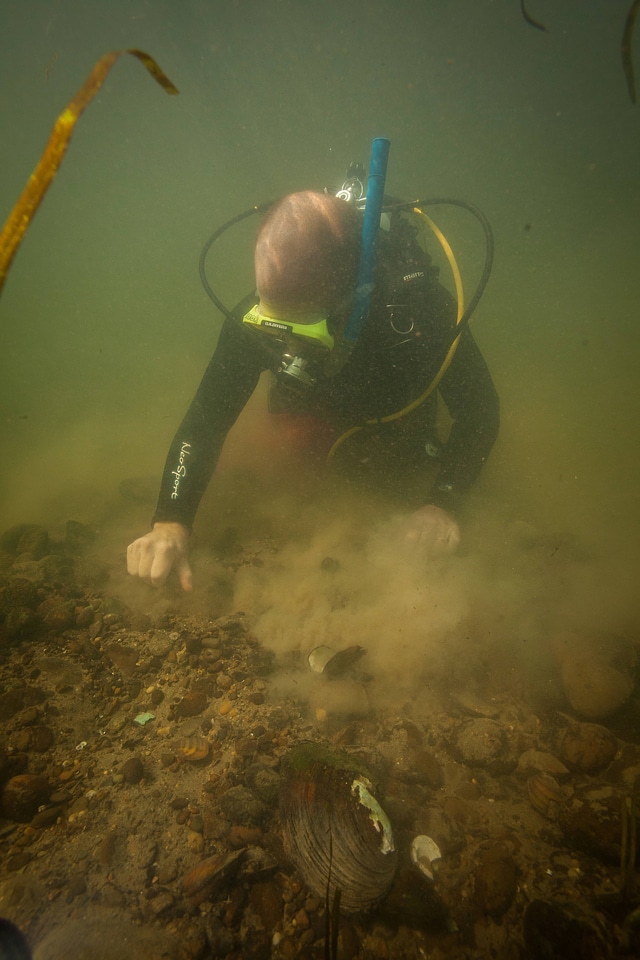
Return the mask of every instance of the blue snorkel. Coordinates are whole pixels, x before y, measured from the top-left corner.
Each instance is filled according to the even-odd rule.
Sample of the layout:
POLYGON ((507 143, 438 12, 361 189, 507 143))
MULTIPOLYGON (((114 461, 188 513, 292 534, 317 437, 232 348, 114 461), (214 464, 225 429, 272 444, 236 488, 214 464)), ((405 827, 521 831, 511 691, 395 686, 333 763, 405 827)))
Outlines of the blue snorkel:
POLYGON ((350 351, 355 346, 367 315, 374 286, 374 281, 380 220, 382 211, 390 142, 387 138, 378 137, 372 141, 372 146, 362 230, 362 243, 354 301, 350 317, 344 332, 344 340, 350 351))

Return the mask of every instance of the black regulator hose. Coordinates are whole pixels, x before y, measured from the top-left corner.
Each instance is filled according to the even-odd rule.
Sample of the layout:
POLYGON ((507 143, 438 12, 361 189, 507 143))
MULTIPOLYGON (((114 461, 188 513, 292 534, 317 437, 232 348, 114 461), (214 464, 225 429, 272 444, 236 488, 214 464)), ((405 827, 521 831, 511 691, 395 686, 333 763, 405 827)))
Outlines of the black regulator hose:
POLYGON ((273 203, 273 201, 256 205, 229 220, 214 232, 208 239, 203 246, 199 260, 199 273, 202 284, 207 294, 224 316, 228 319, 233 319, 233 315, 229 309, 223 304, 214 292, 207 279, 205 266, 207 256, 212 246, 226 230, 245 219, 253 215, 265 212, 273 203))
POLYGON ((420 208, 424 206, 447 205, 457 206, 465 209, 476 217, 483 229, 485 240, 485 257, 483 269, 478 285, 455 329, 452 340, 459 335, 461 327, 468 323, 480 300, 486 288, 492 269, 494 257, 494 241, 492 229, 489 221, 482 211, 472 203, 462 200, 448 198, 411 201, 399 204, 394 204, 393 208, 385 207, 385 211, 392 209, 402 209, 411 210, 416 207, 420 208))

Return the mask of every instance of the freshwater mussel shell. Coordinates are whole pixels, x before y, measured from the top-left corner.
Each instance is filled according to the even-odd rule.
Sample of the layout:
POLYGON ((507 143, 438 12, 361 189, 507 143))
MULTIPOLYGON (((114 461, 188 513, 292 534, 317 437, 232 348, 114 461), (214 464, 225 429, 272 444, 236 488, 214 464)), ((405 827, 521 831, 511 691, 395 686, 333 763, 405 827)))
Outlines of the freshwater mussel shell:
POLYGON ((340 909, 346 913, 364 912, 375 906, 387 893, 395 875, 397 859, 390 823, 374 795, 368 772, 359 759, 320 744, 310 743, 294 748, 284 758, 279 803, 285 849, 308 887, 317 895, 332 901, 336 890, 340 889, 340 909))

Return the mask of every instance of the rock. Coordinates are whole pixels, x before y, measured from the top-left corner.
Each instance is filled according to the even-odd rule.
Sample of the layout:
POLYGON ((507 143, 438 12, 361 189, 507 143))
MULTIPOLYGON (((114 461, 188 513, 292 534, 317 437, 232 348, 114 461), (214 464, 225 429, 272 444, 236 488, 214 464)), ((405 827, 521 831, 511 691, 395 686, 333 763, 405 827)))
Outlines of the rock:
POLYGON ((624 794, 619 790, 607 784, 596 784, 578 788, 559 808, 557 821, 570 844, 582 851, 607 863, 620 864, 621 822, 621 813, 624 794))
POLYGON ((39 604, 37 611, 42 618, 44 623, 51 631, 59 633, 71 628, 75 625, 75 604, 71 601, 65 600, 63 597, 53 596, 39 604))
POLYGON ((48 780, 42 776, 27 774, 21 774, 10 779, 2 792, 2 812, 7 819, 19 822, 29 822, 37 812, 40 806, 47 803, 51 792, 48 780))
POLYGON ((196 716, 202 713, 206 708, 208 701, 206 693, 201 690, 189 690, 175 707, 175 716, 183 718, 196 716))
POLYGON ((569 728, 566 732, 562 741, 561 750, 564 759, 571 769, 584 773, 593 773, 607 766, 614 758, 617 752, 618 744, 614 735, 605 727, 590 723, 581 723, 569 728))
POLYGON ((472 765, 484 766, 501 757, 505 753, 506 739, 502 726, 496 721, 489 719, 477 719, 464 724, 457 732, 454 739, 455 749, 462 762, 472 765))
POLYGON ((483 913, 495 919, 500 918, 509 908, 515 895, 517 874, 515 861, 506 847, 501 844, 496 844, 484 853, 475 875, 474 886, 474 902, 483 913))
POLYGON ((572 708, 582 717, 592 720, 604 719, 612 714, 629 698, 634 686, 633 669, 635 665, 635 656, 632 646, 620 637, 581 637, 576 634, 566 632, 555 637, 552 644, 560 669, 561 678, 565 695, 572 708))
POLYGON ((224 814, 232 824, 247 826, 259 825, 265 820, 269 812, 269 808, 249 790, 241 785, 229 789, 221 798, 220 805, 224 814))
POLYGON ((533 900, 527 906, 523 920, 524 939, 528 955, 533 960, 590 960, 607 960, 611 955, 606 939, 606 933, 599 926, 594 915, 587 916, 576 903, 550 903, 540 900, 533 900))
POLYGON ((124 782, 130 784, 138 784, 144 775, 144 768, 142 762, 139 757, 135 757, 130 758, 122 765, 120 769, 124 782))
POLYGON ((37 614, 32 610, 27 607, 13 607, 6 616, 5 623, 5 630, 8 638, 14 640, 26 638, 34 634, 40 624, 40 620, 37 614))
POLYGON ((82 918, 69 920, 54 928, 36 946, 33 952, 33 960, 122 960, 123 955, 129 960, 146 960, 157 957, 166 960, 184 960, 184 954, 179 940, 166 929, 136 925, 120 912, 103 911, 83 912, 82 918))
POLYGON ((34 609, 40 601, 40 595, 37 587, 32 581, 24 577, 12 577, 0 590, 0 612, 5 614, 15 607, 25 607, 30 609, 34 609))
POLYGON ((35 524, 18 524, 5 531, 0 538, 0 549, 14 556, 26 555, 33 559, 40 559, 49 550, 49 541, 47 529, 35 524))
POLYGON ((39 724, 20 730, 14 738, 14 746, 20 750, 44 753, 50 748, 53 742, 53 732, 49 727, 39 724))

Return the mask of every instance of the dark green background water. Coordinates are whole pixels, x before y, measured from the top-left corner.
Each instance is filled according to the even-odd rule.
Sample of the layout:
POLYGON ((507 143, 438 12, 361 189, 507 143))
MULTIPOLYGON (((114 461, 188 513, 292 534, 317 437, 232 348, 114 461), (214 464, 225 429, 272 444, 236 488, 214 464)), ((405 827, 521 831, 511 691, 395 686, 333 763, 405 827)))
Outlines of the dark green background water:
MULTIPOLYGON (((3 461, 0 524, 84 514, 113 497, 122 477, 159 475, 169 441, 211 353, 221 321, 200 286, 196 267, 202 243, 217 226, 244 208, 292 190, 340 183, 349 160, 367 161, 372 136, 392 139, 388 189, 405 197, 454 196, 482 207, 496 231, 495 273, 472 323, 503 398, 503 431, 480 488, 480 497, 518 517, 601 543, 629 565, 635 564, 640 518, 638 479, 640 239, 640 107, 630 105, 618 51, 629 0, 529 0, 530 13, 549 27, 547 35, 524 24, 517 0, 303 2, 299 0, 92 0, 4 0, 0 8, 0 222, 7 216, 46 143, 53 122, 103 52, 135 45, 151 52, 181 92, 169 98, 133 58, 121 58, 76 128, 68 155, 17 257, 0 302, 0 393, 3 461)), ((229 303, 251 286, 251 231, 239 229, 222 257, 216 288, 229 303)), ((469 296, 481 265, 481 233, 471 218, 449 213, 438 217, 459 256, 469 296)), ((640 27, 634 55, 640 75, 640 27)))

